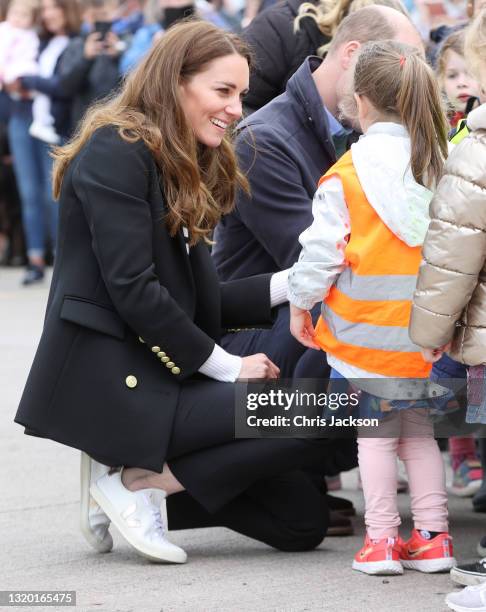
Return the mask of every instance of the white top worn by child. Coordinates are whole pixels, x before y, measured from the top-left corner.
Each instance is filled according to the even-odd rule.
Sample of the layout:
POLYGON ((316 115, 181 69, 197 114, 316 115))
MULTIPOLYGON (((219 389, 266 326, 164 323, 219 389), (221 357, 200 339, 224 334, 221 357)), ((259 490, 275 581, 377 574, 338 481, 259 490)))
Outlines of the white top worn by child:
POLYGON ((38 73, 37 59, 39 40, 35 30, 35 23, 37 3, 31 0, 13 0, 8 9, 6 21, 0 23, 0 89, 6 84, 12 83, 21 76, 34 75, 38 73))
POLYGON ((440 92, 434 74, 415 50, 392 41, 365 43, 357 58, 354 72, 353 93, 360 126, 365 135, 323 177, 313 203, 314 223, 299 237, 303 247, 299 260, 290 271, 288 296, 291 303, 291 332, 303 345, 325 350, 335 378, 360 379, 355 384, 366 391, 360 398, 360 412, 378 405, 385 411, 375 428, 358 427, 358 457, 365 501, 366 540, 354 558, 353 569, 369 574, 402 574, 404 567, 425 572, 443 571, 453 566, 452 542, 448 533, 447 508, 443 463, 421 394, 414 395, 412 386, 404 397, 380 395, 386 383, 393 389, 417 381, 419 390, 431 369, 423 359, 419 348, 408 337, 408 325, 412 299, 421 258, 421 249, 429 223, 428 206, 432 196, 431 189, 440 178, 447 149, 447 122, 441 106, 440 92), (403 543, 398 532, 400 521, 397 503, 397 456, 404 462, 409 480, 414 528, 410 539, 403 543), (322 304, 321 316, 315 330, 309 311, 320 300, 322 304), (390 397, 398 401, 386 402, 382 397, 390 397), (369 392, 362 382, 377 390, 369 392))

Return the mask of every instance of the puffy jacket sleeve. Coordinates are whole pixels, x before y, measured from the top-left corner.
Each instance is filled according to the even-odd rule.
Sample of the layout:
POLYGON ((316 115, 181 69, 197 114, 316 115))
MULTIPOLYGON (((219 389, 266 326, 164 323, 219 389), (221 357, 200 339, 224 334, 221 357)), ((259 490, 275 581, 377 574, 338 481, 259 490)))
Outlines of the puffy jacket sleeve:
POLYGON ((106 287, 115 308, 121 317, 135 333, 149 342, 162 346, 180 368, 179 380, 185 378, 197 371, 213 351, 214 341, 197 326, 193 322, 171 296, 156 274, 152 249, 153 222, 148 198, 150 179, 155 167, 148 149, 140 142, 134 144, 123 141, 114 129, 106 128, 97 132, 75 161, 73 172, 73 187, 87 219, 92 237, 92 246, 106 287))
POLYGON ((486 252, 486 213, 485 176, 476 160, 482 159, 485 146, 474 137, 470 137, 458 145, 453 151, 446 165, 445 173, 439 184, 430 207, 431 220, 423 249, 423 260, 420 270, 413 305, 410 324, 410 337, 417 345, 428 348, 436 348, 449 342, 453 337, 456 324, 476 287, 479 274, 484 264, 486 252))

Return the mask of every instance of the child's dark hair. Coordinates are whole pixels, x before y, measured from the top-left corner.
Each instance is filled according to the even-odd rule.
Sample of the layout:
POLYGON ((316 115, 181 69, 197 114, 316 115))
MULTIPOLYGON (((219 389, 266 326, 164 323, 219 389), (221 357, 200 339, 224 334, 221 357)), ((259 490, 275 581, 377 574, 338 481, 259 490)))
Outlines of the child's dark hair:
POLYGON ((447 121, 442 104, 440 90, 434 74, 417 49, 391 40, 363 44, 356 62, 354 77, 354 92, 367 98, 379 113, 399 120, 406 128, 411 138, 411 169, 416 182, 429 188, 436 185, 442 174, 444 161, 447 156, 447 121))

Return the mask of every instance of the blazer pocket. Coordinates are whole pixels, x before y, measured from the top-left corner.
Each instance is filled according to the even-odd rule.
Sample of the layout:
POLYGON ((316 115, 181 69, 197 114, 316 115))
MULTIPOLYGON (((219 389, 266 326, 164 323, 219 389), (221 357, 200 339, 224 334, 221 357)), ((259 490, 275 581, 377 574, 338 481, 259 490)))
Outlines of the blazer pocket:
POLYGON ((126 324, 112 308, 86 299, 73 296, 65 296, 63 302, 60 315, 61 319, 93 330, 99 332, 110 335, 122 340, 125 336, 126 330, 126 324))

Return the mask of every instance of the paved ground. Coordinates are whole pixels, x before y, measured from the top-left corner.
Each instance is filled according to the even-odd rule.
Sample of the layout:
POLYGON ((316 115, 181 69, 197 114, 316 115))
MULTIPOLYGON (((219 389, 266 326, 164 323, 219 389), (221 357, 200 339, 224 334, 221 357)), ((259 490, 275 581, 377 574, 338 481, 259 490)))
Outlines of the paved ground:
MULTIPOLYGON (((346 474, 344 495, 355 502, 360 512, 355 521, 356 536, 328 539, 314 552, 302 554, 283 554, 224 529, 173 532, 172 539, 187 550, 190 562, 183 566, 163 566, 148 563, 139 557, 115 534, 115 551, 107 555, 94 554, 84 542, 77 526, 78 498, 78 453, 51 442, 26 437, 12 421, 40 333, 47 294, 47 288, 20 289, 20 272, 0 269, 0 480, 2 487, 0 498, 0 589, 77 590, 77 610, 107 612, 238 611, 267 612, 333 611, 340 612, 402 612, 442 611, 447 609, 443 604, 444 595, 453 588, 447 575, 423 575, 407 571, 403 577, 371 578, 350 570, 351 557, 362 542, 362 498, 356 487, 356 473, 346 474)), ((472 513, 469 500, 450 499, 451 519, 457 557, 463 561, 474 557, 476 542, 486 529, 486 516, 472 513)), ((399 498, 408 529, 407 495, 399 498)))

